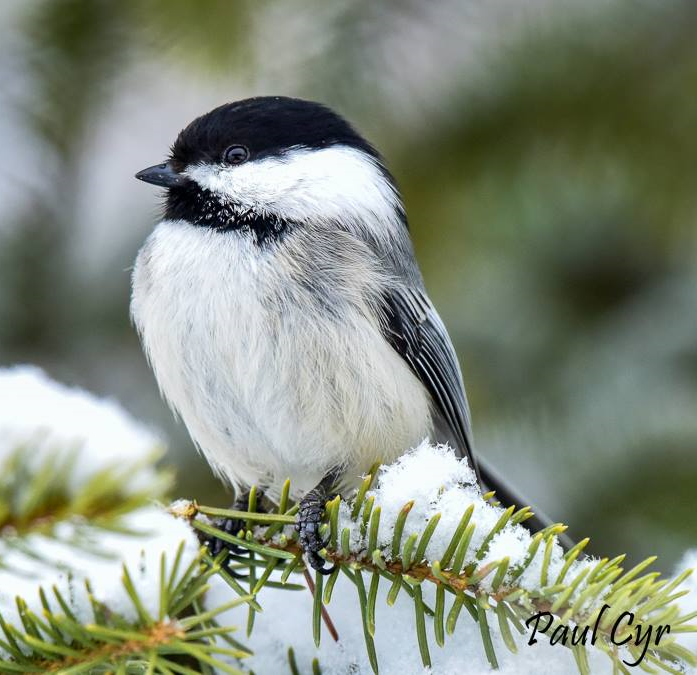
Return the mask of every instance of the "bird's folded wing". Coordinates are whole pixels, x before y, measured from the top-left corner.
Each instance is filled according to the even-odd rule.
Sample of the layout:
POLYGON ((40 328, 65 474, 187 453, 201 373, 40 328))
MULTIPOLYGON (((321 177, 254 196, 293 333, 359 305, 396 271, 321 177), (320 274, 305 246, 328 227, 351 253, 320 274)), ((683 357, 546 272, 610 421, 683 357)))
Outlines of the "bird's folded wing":
POLYGON ((470 466, 479 473, 472 452, 472 440, 469 410, 461 374, 453 346, 443 323, 424 291, 419 288, 402 287, 392 290, 383 297, 384 335, 393 348, 399 353, 430 394, 433 401, 433 415, 436 429, 446 427, 447 440, 455 443, 457 452, 468 459, 470 466))
MULTIPOLYGON (((454 349, 442 321, 424 291, 418 288, 402 288, 385 295, 383 310, 385 321, 382 333, 391 345, 402 357, 429 392, 433 400, 436 441, 447 441, 454 445, 459 455, 467 458, 470 466, 474 468, 483 491, 495 490, 497 499, 505 506, 516 505, 520 507, 527 504, 520 494, 489 465, 483 462, 481 466, 474 459, 469 409, 461 374, 454 349)), ((553 521, 538 509, 525 524, 533 531, 538 531, 551 525, 553 521)), ((565 534, 559 534, 559 541, 568 551, 575 542, 565 534)))

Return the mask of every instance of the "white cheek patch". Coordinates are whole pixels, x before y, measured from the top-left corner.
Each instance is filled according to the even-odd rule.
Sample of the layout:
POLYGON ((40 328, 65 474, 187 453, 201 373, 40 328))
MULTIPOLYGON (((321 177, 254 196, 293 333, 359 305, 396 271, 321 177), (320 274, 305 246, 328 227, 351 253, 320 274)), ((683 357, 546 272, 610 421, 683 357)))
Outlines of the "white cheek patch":
POLYGON ((242 208, 275 215, 293 221, 353 221, 364 226, 368 224, 397 226, 402 207, 398 194, 372 157, 361 151, 347 146, 335 146, 321 149, 294 148, 282 156, 253 161, 237 166, 199 165, 188 168, 185 173, 201 186, 215 193, 224 200, 235 202, 242 208))

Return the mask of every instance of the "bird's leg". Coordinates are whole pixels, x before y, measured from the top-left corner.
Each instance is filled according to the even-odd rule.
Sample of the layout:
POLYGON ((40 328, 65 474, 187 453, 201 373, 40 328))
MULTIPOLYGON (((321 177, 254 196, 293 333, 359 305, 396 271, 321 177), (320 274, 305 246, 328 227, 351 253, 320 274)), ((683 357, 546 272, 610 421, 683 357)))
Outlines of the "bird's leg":
POLYGON ((318 485, 307 493, 300 501, 296 525, 300 545, 311 567, 322 574, 327 575, 333 573, 334 567, 327 568, 325 560, 318 553, 326 546, 326 542, 322 540, 319 530, 326 503, 330 495, 330 491, 336 482, 336 472, 329 472, 318 485))
MULTIPOLYGON (((246 525, 246 520, 239 518, 233 518, 219 517, 212 522, 214 526, 228 534, 236 536, 240 530, 244 529, 246 525)), ((222 550, 227 549, 234 553, 238 554, 243 553, 245 549, 235 544, 228 542, 216 537, 211 537, 207 542, 208 547, 213 557, 217 556, 222 550)), ((247 511, 249 508, 249 492, 248 490, 239 494, 236 498, 232 507, 233 510, 242 511, 247 511)), ((263 493, 257 493, 260 502, 263 493)), ((256 509, 261 512, 261 508, 256 509)))

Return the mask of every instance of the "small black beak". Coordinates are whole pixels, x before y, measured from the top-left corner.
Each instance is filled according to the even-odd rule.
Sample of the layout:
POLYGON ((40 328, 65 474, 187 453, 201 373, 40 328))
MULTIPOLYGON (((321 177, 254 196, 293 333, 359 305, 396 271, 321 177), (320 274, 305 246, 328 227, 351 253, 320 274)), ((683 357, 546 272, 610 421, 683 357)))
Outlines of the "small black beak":
POLYGON ((134 177, 145 182, 164 187, 171 187, 181 185, 188 180, 186 177, 174 170, 170 163, 168 162, 149 167, 138 172, 134 177))

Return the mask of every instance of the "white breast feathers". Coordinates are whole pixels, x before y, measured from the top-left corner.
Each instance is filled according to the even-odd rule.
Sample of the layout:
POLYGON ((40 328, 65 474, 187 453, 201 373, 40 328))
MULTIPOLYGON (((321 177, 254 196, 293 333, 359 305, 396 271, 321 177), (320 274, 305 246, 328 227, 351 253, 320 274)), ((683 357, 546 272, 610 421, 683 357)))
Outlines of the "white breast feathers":
POLYGON ((304 226, 288 233, 281 244, 260 248, 250 237, 238 232, 219 232, 181 222, 160 222, 139 253, 133 276, 132 316, 162 392, 216 472, 239 489, 256 483, 274 495, 289 476, 296 497, 315 486, 332 468, 343 467, 345 487, 356 484, 361 474, 377 459, 389 461, 427 436, 432 429, 428 394, 406 364, 382 336, 373 298, 375 291, 389 282, 359 240, 346 231, 332 232, 331 239, 304 226), (317 284, 327 292, 316 293, 317 284))

